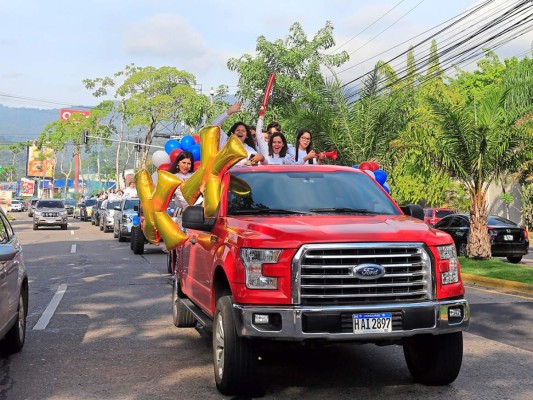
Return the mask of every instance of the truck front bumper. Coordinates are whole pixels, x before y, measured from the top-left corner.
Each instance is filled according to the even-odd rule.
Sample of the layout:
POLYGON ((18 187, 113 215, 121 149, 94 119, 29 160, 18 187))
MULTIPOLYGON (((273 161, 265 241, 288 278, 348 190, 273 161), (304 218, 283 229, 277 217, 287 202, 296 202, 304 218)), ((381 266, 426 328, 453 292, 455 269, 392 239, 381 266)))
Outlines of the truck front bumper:
POLYGON ((439 334, 456 332, 466 330, 469 323, 470 312, 467 300, 463 299, 456 300, 432 301, 417 303, 387 304, 356 306, 339 306, 317 307, 308 306, 274 307, 270 306, 264 307, 233 304, 237 333, 243 337, 301 341, 309 339, 323 339, 335 341, 367 341, 394 340, 420 334, 439 334), (367 332, 363 333, 354 333, 353 324, 353 315, 362 313, 392 313, 392 332, 378 333, 367 332))

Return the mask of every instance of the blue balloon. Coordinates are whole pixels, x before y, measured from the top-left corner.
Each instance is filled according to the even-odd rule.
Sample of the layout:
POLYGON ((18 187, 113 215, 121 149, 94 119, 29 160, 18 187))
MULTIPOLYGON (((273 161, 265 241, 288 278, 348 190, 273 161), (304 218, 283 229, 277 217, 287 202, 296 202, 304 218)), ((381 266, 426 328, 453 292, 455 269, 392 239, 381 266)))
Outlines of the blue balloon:
POLYGON ((137 227, 138 226, 140 225, 140 219, 138 215, 134 215, 132 218, 132 222, 133 226, 137 227))
POLYGON ((355 169, 359 168, 359 165, 353 165, 353 168, 357 168, 355 169))
POLYGON ((170 155, 171 152, 175 149, 181 149, 181 146, 179 141, 175 139, 171 139, 167 141, 164 147, 166 153, 170 155))
POLYGON ((167 214, 172 217, 173 215, 174 210, 171 208, 167 208, 167 214))
POLYGON ((390 189, 387 183, 386 182, 382 184, 383 189, 389 194, 390 194, 390 189))
POLYGON ((193 137, 189 135, 185 135, 181 140, 181 148, 186 151, 191 151, 191 149, 196 143, 193 137))
POLYGON ((189 151, 192 153, 194 160, 195 161, 199 161, 201 157, 200 156, 200 145, 198 144, 194 144, 189 151))
POLYGON ((387 177, 387 173, 383 170, 382 169, 378 169, 374 171, 375 179, 376 181, 382 185, 385 183, 387 177))

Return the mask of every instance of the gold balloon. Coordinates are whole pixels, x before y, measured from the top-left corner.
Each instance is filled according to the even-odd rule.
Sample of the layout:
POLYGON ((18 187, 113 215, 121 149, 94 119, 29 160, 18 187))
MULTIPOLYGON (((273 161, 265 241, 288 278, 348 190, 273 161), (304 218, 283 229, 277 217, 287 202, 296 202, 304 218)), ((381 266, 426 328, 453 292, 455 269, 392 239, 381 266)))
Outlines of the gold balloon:
MULTIPOLYGON (((190 204, 194 204, 200 195, 204 194, 204 216, 213 218, 220 203, 222 174, 238 162, 247 157, 247 153, 243 145, 237 137, 232 135, 222 149, 218 151, 219 140, 221 132, 219 126, 209 126, 202 129, 200 133, 201 164, 198 170, 184 183, 174 175, 166 171, 158 171, 158 179, 155 189, 151 177, 147 170, 140 170, 135 177, 137 188, 143 211, 144 219, 143 232, 147 240, 154 244, 158 244, 162 238, 168 250, 176 248, 187 240, 187 236, 167 213, 166 210, 174 192, 181 185, 181 191, 186 201, 190 204)), ((249 191, 249 187, 244 184, 239 184, 241 191, 249 191)))
POLYGON ((174 220, 169 216, 167 212, 154 212, 155 225, 157 229, 160 233, 165 245, 168 250, 172 250, 184 243, 189 237, 182 231, 174 220))
MULTIPOLYGON (((222 174, 241 160, 247 157, 247 153, 241 141, 232 134, 222 149, 217 153, 212 154, 206 153, 205 155, 202 147, 201 160, 201 166, 181 187, 182 194, 189 204, 193 204, 197 199, 202 191, 204 195, 204 213, 206 217, 210 217, 214 216, 220 201, 220 183, 222 174), (217 185, 214 180, 218 182, 217 185)), ((203 129, 200 133, 200 143, 207 149, 212 150, 210 143, 216 139, 218 145, 218 140, 220 132, 219 127, 209 127, 203 129)))
POLYGON ((147 170, 143 169, 136 173, 135 178, 136 186, 143 212, 144 222, 142 229, 145 237, 151 244, 159 244, 159 239, 155 227, 155 222, 153 214, 154 213, 154 209, 152 201, 152 194, 154 190, 153 182, 151 176, 147 170))
POLYGON ((177 187, 183 183, 183 180, 171 173, 163 170, 158 170, 158 177, 156 187, 153 193, 152 198, 154 212, 166 211, 175 191, 177 187))
POLYGON ((215 215, 220 202, 221 190, 221 181, 220 177, 214 175, 210 175, 206 182, 206 187, 204 199, 204 216, 211 217, 215 215))

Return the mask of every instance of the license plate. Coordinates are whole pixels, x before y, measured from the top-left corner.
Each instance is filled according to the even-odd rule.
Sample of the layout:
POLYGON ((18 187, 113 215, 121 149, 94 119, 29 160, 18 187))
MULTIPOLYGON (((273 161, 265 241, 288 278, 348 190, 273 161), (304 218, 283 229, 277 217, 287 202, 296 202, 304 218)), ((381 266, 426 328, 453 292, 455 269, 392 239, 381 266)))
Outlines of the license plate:
POLYGON ((366 313, 364 314, 353 314, 353 328, 354 334, 375 333, 381 333, 392 332, 392 317, 391 313, 366 313))
POLYGON ((504 235, 504 240, 507 241, 512 241, 513 239, 513 235, 504 235))

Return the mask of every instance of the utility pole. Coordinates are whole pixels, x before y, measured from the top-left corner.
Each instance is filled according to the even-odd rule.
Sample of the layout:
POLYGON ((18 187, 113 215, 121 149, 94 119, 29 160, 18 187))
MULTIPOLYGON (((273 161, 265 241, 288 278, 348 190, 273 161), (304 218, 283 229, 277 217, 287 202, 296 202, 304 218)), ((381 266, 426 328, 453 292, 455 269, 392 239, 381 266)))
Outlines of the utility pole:
POLYGON ((210 103, 212 107, 214 103, 214 97, 215 91, 213 87, 211 87, 210 92, 210 103))

